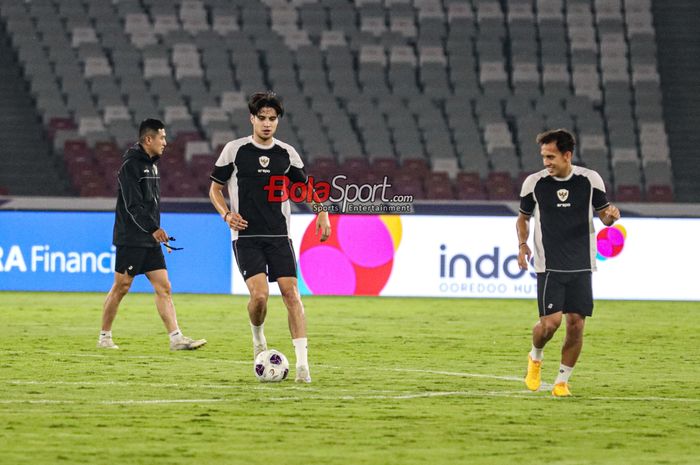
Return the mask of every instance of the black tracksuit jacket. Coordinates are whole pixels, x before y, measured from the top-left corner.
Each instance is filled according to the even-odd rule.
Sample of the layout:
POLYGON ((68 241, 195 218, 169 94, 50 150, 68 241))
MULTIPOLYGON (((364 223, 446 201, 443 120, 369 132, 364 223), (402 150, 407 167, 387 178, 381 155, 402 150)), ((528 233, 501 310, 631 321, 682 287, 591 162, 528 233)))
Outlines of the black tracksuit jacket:
POLYGON ((127 150, 123 157, 123 162, 117 174, 118 182, 118 192, 113 233, 113 244, 117 246, 144 247, 159 247, 158 243, 151 234, 160 228, 160 197, 159 182, 160 178, 156 163, 160 156, 151 158, 138 143, 127 150))

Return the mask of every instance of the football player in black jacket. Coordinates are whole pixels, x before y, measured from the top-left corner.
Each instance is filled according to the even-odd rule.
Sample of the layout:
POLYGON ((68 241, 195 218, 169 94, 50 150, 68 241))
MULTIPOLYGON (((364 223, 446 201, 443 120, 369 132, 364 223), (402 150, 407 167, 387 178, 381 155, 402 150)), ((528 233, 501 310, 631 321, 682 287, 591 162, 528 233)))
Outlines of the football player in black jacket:
POLYGON ((98 348, 119 349, 112 339, 111 329, 121 301, 128 292, 136 275, 145 274, 154 288, 157 310, 169 334, 171 350, 194 350, 206 344, 204 339, 197 340, 184 336, 178 326, 171 288, 161 243, 171 251, 168 234, 160 225, 160 209, 159 172, 157 162, 162 155, 167 144, 164 123, 155 119, 146 119, 139 126, 139 142, 126 151, 118 175, 118 191, 113 234, 113 243, 116 247, 115 279, 104 303, 102 325, 97 345, 98 348))

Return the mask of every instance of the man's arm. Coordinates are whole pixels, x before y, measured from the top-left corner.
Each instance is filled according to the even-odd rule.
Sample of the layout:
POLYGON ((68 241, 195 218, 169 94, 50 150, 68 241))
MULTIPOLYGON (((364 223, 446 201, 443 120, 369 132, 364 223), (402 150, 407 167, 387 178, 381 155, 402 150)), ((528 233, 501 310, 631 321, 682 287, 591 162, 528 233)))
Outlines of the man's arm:
POLYGON ((529 236, 529 226, 530 216, 520 212, 516 221, 516 230, 519 244, 518 247, 518 262, 520 269, 527 270, 528 268, 528 263, 531 257, 531 251, 527 243, 529 236))
POLYGON ((239 213, 230 211, 223 194, 223 185, 212 181, 209 192, 209 197, 212 204, 228 225, 232 229, 239 231, 246 229, 248 224, 246 220, 242 218, 239 213))

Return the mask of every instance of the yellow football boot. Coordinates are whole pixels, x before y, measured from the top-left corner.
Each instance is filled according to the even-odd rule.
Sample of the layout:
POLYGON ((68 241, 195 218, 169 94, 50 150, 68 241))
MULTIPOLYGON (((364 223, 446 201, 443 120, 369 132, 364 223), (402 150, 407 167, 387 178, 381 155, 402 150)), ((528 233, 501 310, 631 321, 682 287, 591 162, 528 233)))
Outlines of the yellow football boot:
POLYGON ((562 382, 555 384, 555 385, 552 391, 552 395, 556 397, 567 397, 572 396, 571 392, 570 392, 568 383, 566 382, 562 382))
POLYGON ((532 391, 537 391, 541 384, 541 373, 542 361, 534 361, 528 353, 528 363, 527 374, 525 378, 525 383, 528 389, 532 391))

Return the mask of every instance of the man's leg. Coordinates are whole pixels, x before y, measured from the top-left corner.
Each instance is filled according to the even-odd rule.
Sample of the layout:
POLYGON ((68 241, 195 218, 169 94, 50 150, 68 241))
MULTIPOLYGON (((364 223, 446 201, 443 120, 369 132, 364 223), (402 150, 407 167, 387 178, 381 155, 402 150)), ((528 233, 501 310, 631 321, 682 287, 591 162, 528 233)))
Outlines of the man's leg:
POLYGON ((571 374, 581 352, 583 343, 583 334, 585 323, 585 317, 576 313, 567 313, 566 318, 566 334, 562 350, 561 362, 558 374, 555 382, 555 386, 552 393, 558 397, 565 397, 571 395, 568 386, 568 380, 571 374))
POLYGON ((566 334, 562 350, 562 354, 561 363, 565 365, 573 368, 577 361, 581 352, 583 344, 583 337, 585 322, 585 317, 576 313, 568 313, 566 316, 566 334))
POLYGON ((206 344, 206 339, 194 340, 183 335, 178 326, 175 307, 172 298, 172 289, 166 268, 150 271, 145 273, 154 288, 156 308, 168 332, 170 339, 170 346, 171 350, 191 350, 196 349, 206 344))
POLYGON ((146 275, 153 287, 155 292, 155 301, 157 310, 168 332, 171 333, 179 328, 178 327, 175 308, 172 299, 172 291, 171 284, 168 278, 168 274, 166 268, 147 272, 146 275))
POLYGON ((529 390, 536 391, 541 386, 541 379, 542 352, 546 344, 553 336, 561 324, 562 312, 557 312, 553 314, 542 316, 538 322, 533 328, 532 333, 532 349, 528 357, 528 367, 525 382, 529 390))
POLYGON ((533 346, 540 349, 544 348, 546 344, 553 336, 561 324, 562 316, 562 312, 557 312, 552 314, 543 316, 540 319, 533 328, 532 333, 532 340, 533 346))
POLYGON ((266 273, 259 273, 245 280, 250 296, 247 308, 252 332, 254 352, 254 358, 261 352, 268 349, 264 332, 264 323, 267 311, 267 305, 269 294, 269 289, 266 273))
POLYGON ((288 311, 288 324, 293 344, 295 348, 296 362, 296 382, 311 383, 311 378, 308 363, 306 324, 304 309, 298 289, 297 278, 293 277, 281 277, 277 280, 282 296, 283 300, 288 311))
POLYGON ((302 338, 306 337, 306 325, 304 309, 298 289, 297 278, 291 277, 281 277, 277 280, 283 300, 288 311, 288 322, 290 333, 293 339, 302 338))
POLYGON ((128 292, 133 281, 134 277, 125 272, 123 273, 115 273, 113 285, 108 293, 103 307, 102 324, 100 335, 98 342, 98 347, 107 348, 119 348, 112 340, 111 331, 113 322, 116 316, 121 301, 128 292))

